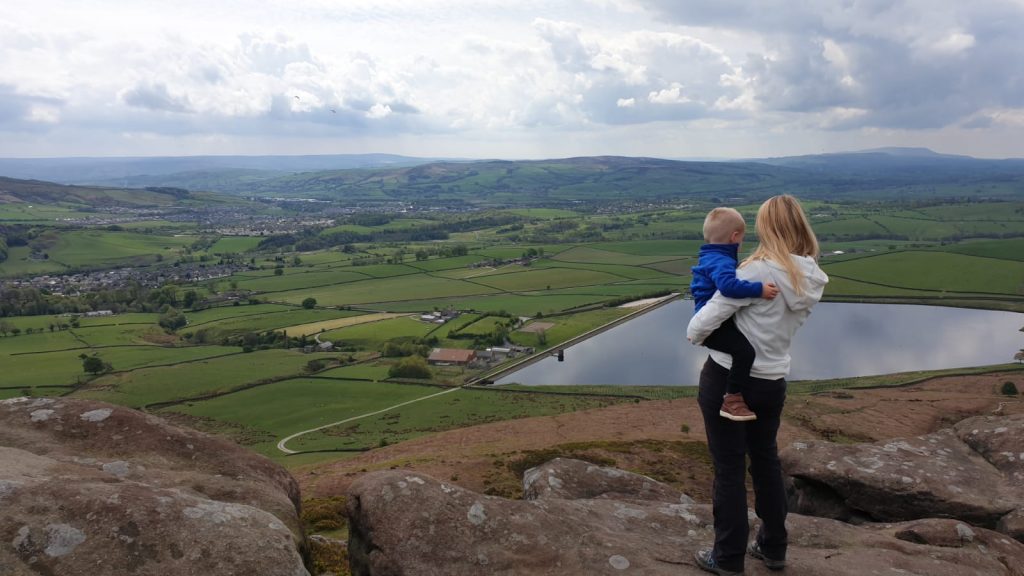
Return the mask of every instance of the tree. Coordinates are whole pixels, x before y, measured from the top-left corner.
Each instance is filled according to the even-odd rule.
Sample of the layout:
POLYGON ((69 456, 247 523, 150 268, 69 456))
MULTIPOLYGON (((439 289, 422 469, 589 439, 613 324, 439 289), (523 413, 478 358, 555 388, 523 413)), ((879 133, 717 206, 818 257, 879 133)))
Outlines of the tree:
POLYGON ((87 355, 83 353, 78 356, 82 359, 83 369, 87 374, 98 375, 112 370, 112 366, 108 363, 104 362, 98 355, 87 355))
POLYGON ((274 275, 276 276, 280 276, 284 274, 283 269, 278 267, 274 269, 274 275))
POLYGON ((303 299, 301 304, 304 309, 313 309, 317 304, 317 299, 310 297, 303 299))
POLYGON ((424 358, 418 355, 414 355, 402 359, 395 365, 389 369, 389 377, 428 379, 432 378, 432 373, 424 358))
POLYGON ((173 308, 168 308, 168 310, 159 317, 158 322, 159 325, 168 331, 172 332, 187 325, 187 320, 184 314, 173 308))
POLYGON ((193 308, 198 298, 198 294, 193 290, 188 290, 184 293, 183 300, 183 304, 185 308, 193 308))

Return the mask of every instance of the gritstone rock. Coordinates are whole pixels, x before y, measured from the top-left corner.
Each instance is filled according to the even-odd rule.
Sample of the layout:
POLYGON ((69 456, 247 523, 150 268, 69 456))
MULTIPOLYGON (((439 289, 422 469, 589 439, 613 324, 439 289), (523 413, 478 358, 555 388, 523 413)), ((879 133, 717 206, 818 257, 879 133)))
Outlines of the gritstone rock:
MULTIPOLYGON (((511 500, 478 494, 420 473, 396 470, 366 474, 351 485, 348 498, 352 568, 356 576, 488 576, 496 575, 567 576, 634 574, 654 576, 704 575, 692 562, 693 552, 712 544, 711 506, 695 504, 677 491, 645 477, 576 460, 558 459, 526 472, 524 486, 531 500, 511 500)), ((922 520, 911 523, 850 525, 835 520, 791 514, 787 522, 791 541, 786 574, 793 576, 909 573, 942 576, 973 574, 1022 576, 1024 545, 999 533, 946 520, 922 520)), ((769 574, 759 562, 748 559, 746 574, 769 574)))
POLYGON ((1021 510, 1024 506, 1024 419, 1022 414, 1002 417, 989 416, 969 418, 948 429, 917 437, 884 441, 870 444, 843 445, 822 441, 795 443, 780 454, 785 472, 791 477, 791 511, 846 520, 869 519, 879 521, 900 521, 932 517, 950 518, 998 530, 1021 540, 1021 510))
POLYGON ((91 401, 43 398, 19 398, 0 401, 0 575, 57 574, 64 576, 150 575, 175 576, 189 574, 307 576, 301 551, 305 544, 298 517, 298 486, 283 468, 230 442, 172 426, 158 418, 134 410, 91 401))

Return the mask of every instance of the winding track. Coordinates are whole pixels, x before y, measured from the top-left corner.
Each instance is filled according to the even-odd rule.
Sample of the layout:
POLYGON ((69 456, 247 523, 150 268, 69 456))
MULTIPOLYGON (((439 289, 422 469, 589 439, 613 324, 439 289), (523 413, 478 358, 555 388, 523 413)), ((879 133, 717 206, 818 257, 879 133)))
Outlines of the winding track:
POLYGON ((461 389, 460 387, 455 387, 445 391, 414 399, 373 412, 352 417, 339 421, 295 433, 283 439, 277 443, 277 448, 282 452, 286 454, 295 454, 299 452, 287 448, 286 443, 293 439, 306 434, 353 421, 387 412, 394 409, 424 400, 451 393, 461 389))

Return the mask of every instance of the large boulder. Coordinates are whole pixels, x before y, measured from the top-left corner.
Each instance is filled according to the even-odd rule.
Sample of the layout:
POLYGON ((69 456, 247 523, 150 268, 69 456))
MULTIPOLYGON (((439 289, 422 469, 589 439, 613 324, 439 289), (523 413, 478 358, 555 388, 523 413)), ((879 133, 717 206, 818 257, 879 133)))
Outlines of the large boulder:
MULTIPOLYGON (((511 500, 478 494, 422 474, 393 469, 364 475, 351 485, 348 500, 350 523, 349 549, 353 573, 358 576, 582 575, 633 574, 656 576, 703 574, 692 561, 693 552, 710 545, 713 539, 711 506, 695 504, 679 492, 642 476, 573 460, 559 459, 526 472, 524 486, 531 500, 511 500)), ((851 525, 834 520, 791 515, 787 521, 791 542, 786 573, 792 576, 829 574, 848 575, 903 573, 955 576, 966 574, 1024 576, 1024 545, 993 531, 944 520, 923 520, 912 523, 851 525)), ((747 574, 769 574, 759 561, 748 559, 747 574)))
POLYGON ((846 445, 820 441, 794 443, 780 454, 784 469, 791 479, 791 509, 801 513, 846 520, 902 521, 930 517, 951 518, 1002 531, 1021 540, 1021 511, 1024 503, 1024 414, 1003 417, 975 417, 962 421, 952 428, 921 436, 864 444, 846 445))
POLYGON ((154 416, 108 404, 83 400, 17 398, 0 402, 0 575, 45 574, 96 576, 133 574, 171 576, 191 574, 308 576, 303 559, 305 542, 298 516, 298 486, 282 467, 229 442, 193 431, 177 428, 154 416))

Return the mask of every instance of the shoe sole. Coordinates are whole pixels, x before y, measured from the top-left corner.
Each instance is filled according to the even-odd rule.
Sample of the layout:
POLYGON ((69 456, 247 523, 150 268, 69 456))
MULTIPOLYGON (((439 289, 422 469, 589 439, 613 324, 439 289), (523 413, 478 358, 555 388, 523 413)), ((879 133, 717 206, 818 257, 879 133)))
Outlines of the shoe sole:
POLYGON ((699 551, 694 554, 694 560, 698 568, 704 571, 722 576, 742 576, 743 572, 730 571, 715 567, 707 566, 699 555, 699 551))
POLYGON ((723 410, 720 410, 720 416, 728 419, 734 421, 752 421, 757 419, 756 415, 746 416, 740 416, 734 415, 723 410))
POLYGON ((783 570, 786 566, 786 560, 776 560, 767 558, 764 554, 757 550, 748 547, 748 554, 752 557, 761 560, 768 569, 774 571, 778 571, 783 570))

